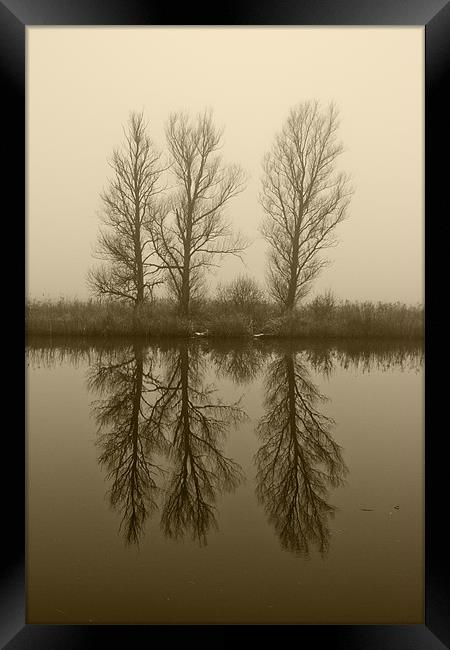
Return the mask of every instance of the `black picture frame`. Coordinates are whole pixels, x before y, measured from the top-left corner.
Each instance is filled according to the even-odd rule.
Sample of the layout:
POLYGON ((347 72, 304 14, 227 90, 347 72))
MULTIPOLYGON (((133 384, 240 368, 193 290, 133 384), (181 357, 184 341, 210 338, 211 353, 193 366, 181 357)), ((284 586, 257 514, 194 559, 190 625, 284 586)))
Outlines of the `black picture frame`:
MULTIPOLYGON (((439 380, 440 367, 444 365, 445 343, 442 304, 434 295, 443 277, 447 223, 448 152, 445 135, 448 130, 448 106, 444 92, 449 80, 450 6, 446 0, 312 0, 278 4, 274 2, 232 2, 206 7, 189 4, 176 9, 169 3, 126 0, 0 0, 0 68, 2 79, 2 143, 3 185, 10 200, 8 223, 19 228, 19 235, 12 240, 20 243, 25 233, 25 28, 34 25, 412 25, 425 27, 425 176, 426 316, 425 417, 425 623, 421 625, 297 625, 291 631, 298 646, 309 648, 321 643, 338 648, 432 650, 450 646, 450 618, 448 541, 444 533, 448 510, 448 438, 445 415, 445 380, 439 380)), ((235 626, 113 626, 33 625, 25 623, 25 473, 26 443, 23 431, 16 418, 11 426, 3 426, 5 462, 12 470, 4 488, 2 580, 0 590, 0 643, 9 649, 30 648, 96 648, 112 640, 132 648, 143 642, 167 641, 167 632, 183 634, 183 643, 229 643, 235 626)), ((286 626, 264 626, 263 635, 280 634, 284 637, 286 626)), ((254 634, 253 626, 239 626, 238 635, 254 634)), ((18 316, 22 313, 18 303, 22 298, 19 289, 16 296, 18 316)), ((10 390, 18 391, 18 385, 11 380, 10 390)), ((23 362, 14 357, 12 362, 19 368, 23 362)), ((23 322, 18 324, 19 335, 23 330, 23 322)))

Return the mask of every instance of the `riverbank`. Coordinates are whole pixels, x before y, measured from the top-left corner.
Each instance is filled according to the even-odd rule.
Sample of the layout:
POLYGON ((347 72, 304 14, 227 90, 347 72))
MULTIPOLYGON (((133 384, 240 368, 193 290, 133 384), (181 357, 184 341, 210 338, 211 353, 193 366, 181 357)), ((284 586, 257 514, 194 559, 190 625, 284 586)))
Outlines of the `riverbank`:
POLYGON ((317 298, 290 314, 281 314, 274 305, 266 303, 253 304, 243 308, 210 300, 197 304, 190 319, 181 318, 168 301, 160 300, 143 306, 137 318, 133 318, 133 309, 129 306, 111 302, 85 301, 61 299, 57 301, 29 301, 26 307, 26 326, 28 334, 51 336, 89 336, 104 337, 133 336, 149 338, 176 337, 249 338, 253 337, 310 338, 381 338, 422 339, 424 334, 424 315, 422 306, 412 306, 398 303, 330 301, 325 298, 317 298))

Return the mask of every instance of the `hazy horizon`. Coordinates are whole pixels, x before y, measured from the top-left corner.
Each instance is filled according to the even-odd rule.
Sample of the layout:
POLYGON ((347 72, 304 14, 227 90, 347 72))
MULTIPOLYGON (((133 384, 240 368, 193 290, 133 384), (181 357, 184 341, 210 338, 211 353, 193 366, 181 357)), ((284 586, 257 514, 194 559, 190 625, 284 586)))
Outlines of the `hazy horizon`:
POLYGON ((246 190, 229 203, 226 213, 232 224, 253 242, 244 257, 245 265, 232 258, 225 261, 210 282, 227 281, 239 274, 249 274, 264 285, 265 244, 258 230, 264 214, 258 202, 262 159, 294 104, 317 97, 324 105, 334 100, 340 111, 339 136, 345 152, 338 160, 338 169, 350 173, 355 191, 346 221, 337 227, 338 245, 326 255, 334 261, 319 277, 310 296, 331 289, 340 299, 424 302, 424 27, 337 28, 285 27, 181 27, 94 27, 27 27, 27 292, 29 298, 89 297, 85 274, 95 261, 92 256, 99 227, 100 194, 112 172, 108 164, 112 151, 123 142, 123 126, 132 110, 144 110, 151 139, 165 153, 164 125, 171 111, 186 110, 193 115, 206 108, 212 108, 217 126, 224 126, 223 155, 226 162, 239 163, 249 176, 246 190))

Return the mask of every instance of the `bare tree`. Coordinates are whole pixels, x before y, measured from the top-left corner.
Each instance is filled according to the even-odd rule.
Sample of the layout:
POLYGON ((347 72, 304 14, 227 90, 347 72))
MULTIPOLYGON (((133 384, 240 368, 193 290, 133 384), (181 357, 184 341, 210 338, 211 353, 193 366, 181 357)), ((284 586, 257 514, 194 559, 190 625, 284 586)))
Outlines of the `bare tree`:
POLYGON ((215 266, 224 255, 230 254, 239 256, 247 245, 241 236, 233 235, 230 223, 225 219, 224 209, 228 201, 244 189, 244 174, 237 165, 225 165, 217 152, 221 147, 222 132, 214 126, 211 113, 205 112, 192 121, 185 113, 171 113, 166 129, 167 142, 171 160, 171 168, 175 181, 174 193, 165 203, 159 214, 159 218, 149 224, 149 229, 155 249, 166 272, 169 290, 175 298, 184 317, 189 315, 191 299, 197 295, 201 288, 205 270, 215 266))
POLYGON ((343 150, 342 144, 337 141, 338 111, 332 103, 323 112, 318 101, 307 101, 291 109, 288 117, 263 163, 262 190, 260 200, 265 216, 261 231, 269 246, 268 284, 272 297, 286 309, 292 310, 311 288, 311 284, 328 261, 321 257, 322 251, 336 243, 334 229, 345 218, 352 191, 345 174, 335 172, 335 162, 343 150))
POLYGON ((151 221, 157 209, 156 195, 160 192, 158 183, 162 170, 160 160, 161 154, 157 152, 148 136, 143 114, 133 112, 130 116, 125 135, 125 142, 122 150, 114 150, 110 164, 114 173, 107 190, 101 194, 103 205, 102 221, 105 227, 100 232, 96 256, 105 263, 89 271, 88 284, 95 295, 129 301, 133 303, 136 312, 139 307, 152 292, 155 285, 161 282, 159 265, 154 263, 154 252, 143 224, 151 221))

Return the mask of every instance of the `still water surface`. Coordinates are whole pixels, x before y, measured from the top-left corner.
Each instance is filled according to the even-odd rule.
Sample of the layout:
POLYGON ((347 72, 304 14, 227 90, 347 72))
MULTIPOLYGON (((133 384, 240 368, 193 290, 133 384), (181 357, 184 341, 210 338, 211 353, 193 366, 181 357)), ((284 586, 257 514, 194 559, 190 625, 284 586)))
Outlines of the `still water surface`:
POLYGON ((36 623, 423 623, 423 351, 421 346, 348 344, 334 346, 271 342, 218 344, 207 341, 157 343, 54 343, 30 339, 27 351, 27 431, 28 519, 27 542, 27 622, 36 623))

